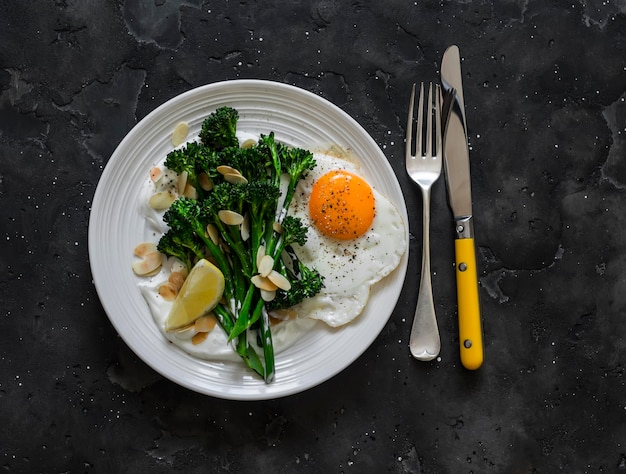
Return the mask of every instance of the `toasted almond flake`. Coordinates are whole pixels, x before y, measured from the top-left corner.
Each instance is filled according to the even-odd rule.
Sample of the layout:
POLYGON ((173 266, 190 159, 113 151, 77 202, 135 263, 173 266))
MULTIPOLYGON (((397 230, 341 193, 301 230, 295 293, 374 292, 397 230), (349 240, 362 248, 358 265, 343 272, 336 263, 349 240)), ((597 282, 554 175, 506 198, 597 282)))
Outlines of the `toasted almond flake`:
POLYGON ((274 231, 279 234, 283 234, 284 230, 283 225, 276 221, 274 221, 272 226, 274 231))
POLYGON ((236 212, 229 210, 221 210, 217 213, 219 218, 225 225, 238 225, 242 224, 243 220, 243 216, 236 212))
POLYGON ((265 246, 261 244, 257 250, 256 260, 256 264, 257 268, 261 265, 261 260, 265 255, 265 246))
POLYGON ((251 278, 251 282, 258 288, 262 290, 269 291, 274 291, 278 289, 278 286, 273 283, 269 278, 263 277, 260 275, 256 275, 251 278))
POLYGON ((157 244, 153 242, 144 242, 137 245, 134 250, 134 254, 138 257, 143 257, 150 252, 154 252, 157 251, 157 244))
POLYGON ((177 191, 179 195, 183 194, 187 185, 188 177, 188 173, 187 171, 183 171, 178 175, 177 186, 177 191))
POLYGON ((198 175, 198 182, 201 188, 205 191, 210 191, 213 189, 213 185, 212 181, 210 177, 207 173, 203 172, 198 175))
POLYGON ((184 142, 188 134, 189 128, 188 124, 184 122, 179 122, 175 127, 172 134, 171 141, 174 147, 178 146, 184 142))
POLYGON ((188 183, 187 182, 184 192, 181 194, 186 197, 192 199, 198 199, 198 193, 195 187, 188 183))
POLYGON ((244 141, 240 146, 242 148, 248 149, 251 148, 257 144, 257 141, 253 139, 249 138, 245 140, 244 141))
POLYGON ((279 288, 285 291, 290 291, 291 287, 289 280, 277 271, 272 270, 267 277, 267 278, 279 288))
POLYGON ((176 292, 178 292, 182 286, 185 280, 185 276, 180 272, 179 271, 175 271, 170 274, 168 278, 168 282, 172 285, 176 292))
POLYGON ((207 333, 213 330, 216 324, 216 318, 211 314, 206 315, 199 318, 194 321, 194 327, 195 331, 199 332, 203 332, 207 333))
POLYGON ((207 227, 207 233, 212 242, 216 245, 219 245, 220 241, 218 228, 213 224, 208 224, 207 227))
POLYGON ((221 165, 216 167, 216 169, 219 173, 223 175, 230 174, 241 175, 240 171, 230 166, 226 165, 221 165))
POLYGON ((150 171, 150 178, 153 183, 157 183, 161 178, 163 175, 161 168, 157 167, 153 167, 150 171))
POLYGON ((148 276, 159 270, 162 264, 162 257, 159 251, 152 251, 145 254, 141 260, 138 260, 132 263, 133 270, 137 275, 142 276, 148 276))
POLYGON ((274 259, 268 255, 264 255, 260 260, 258 267, 258 271, 261 276, 266 277, 272 272, 274 265, 274 259))
POLYGON ((179 288, 176 288, 174 284, 168 281, 159 286, 158 293, 164 300, 169 302, 174 301, 178 293, 179 288))
POLYGON ((272 291, 260 290, 261 297, 264 301, 269 302, 274 300, 276 296, 276 291, 272 291))
POLYGON ((150 197, 149 202, 150 207, 156 210, 165 210, 169 208, 176 198, 176 196, 171 192, 167 191, 163 191, 154 194, 150 197))
POLYGON ((244 242, 248 240, 250 236, 250 220, 249 215, 250 214, 246 213, 243 220, 240 231, 242 239, 244 242))
POLYGON ((208 336, 208 332, 197 332, 191 339, 193 345, 197 345, 201 343, 205 340, 206 340, 208 336))
POLYGON ((228 173, 224 174, 224 180, 232 184, 247 184, 248 180, 242 175, 238 173, 237 174, 233 173, 228 173))

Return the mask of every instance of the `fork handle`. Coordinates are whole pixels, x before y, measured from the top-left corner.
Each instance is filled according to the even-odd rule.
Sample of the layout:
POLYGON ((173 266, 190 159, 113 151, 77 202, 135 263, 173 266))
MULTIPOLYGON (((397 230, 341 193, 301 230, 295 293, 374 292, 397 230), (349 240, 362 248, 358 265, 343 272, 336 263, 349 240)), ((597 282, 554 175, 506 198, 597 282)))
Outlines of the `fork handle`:
POLYGON ((455 249, 458 315, 460 352, 461 362, 464 367, 471 370, 476 370, 482 365, 484 356, 478 287, 477 269, 475 253, 474 238, 461 238, 455 240, 455 249))
POLYGON ((434 306, 430 268, 430 245, 429 238, 430 216, 430 190, 423 191, 423 235, 421 275, 417 304, 409 340, 410 352, 416 359, 426 361, 434 359, 440 353, 440 339, 434 306))

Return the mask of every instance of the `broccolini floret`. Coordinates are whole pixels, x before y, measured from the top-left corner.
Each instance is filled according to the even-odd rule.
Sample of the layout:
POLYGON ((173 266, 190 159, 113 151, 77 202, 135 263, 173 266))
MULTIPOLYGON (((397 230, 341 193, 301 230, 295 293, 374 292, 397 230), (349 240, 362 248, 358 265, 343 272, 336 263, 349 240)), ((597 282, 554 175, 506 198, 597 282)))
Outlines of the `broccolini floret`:
POLYGON ((268 309, 272 310, 289 308, 319 293, 324 286, 323 277, 317 270, 309 268, 298 259, 294 257, 293 251, 289 252, 293 259, 292 265, 293 270, 286 271, 291 285, 290 291, 277 291, 276 297, 272 301, 268 303, 268 309))
POLYGON ((202 192, 202 187, 199 182, 199 175, 203 170, 202 164, 210 162, 213 157, 211 151, 201 144, 193 141, 186 144, 184 147, 178 148, 168 153, 164 165, 169 169, 179 174, 183 173, 187 173, 187 180, 197 191, 202 192))
POLYGON ((157 245, 157 250, 166 255, 178 258, 184 264, 189 272, 197 260, 204 258, 203 248, 203 244, 191 229, 186 229, 180 228, 175 230, 169 229, 160 239, 157 245))
POLYGON ((305 246, 307 235, 307 229, 299 218, 287 215, 282 223, 283 231, 275 251, 275 255, 288 255, 288 262, 281 262, 280 269, 281 273, 289 280, 291 287, 288 291, 278 290, 274 299, 267 304, 269 310, 288 308, 301 302, 305 299, 316 295, 323 287, 323 278, 316 269, 311 269, 302 263, 293 249, 293 245, 305 246))
POLYGON ((239 144, 236 134, 236 128, 239 115, 237 110, 230 107, 225 106, 219 108, 207 117, 203 122, 199 136, 202 143, 211 149, 219 151, 228 147, 237 147, 239 144))

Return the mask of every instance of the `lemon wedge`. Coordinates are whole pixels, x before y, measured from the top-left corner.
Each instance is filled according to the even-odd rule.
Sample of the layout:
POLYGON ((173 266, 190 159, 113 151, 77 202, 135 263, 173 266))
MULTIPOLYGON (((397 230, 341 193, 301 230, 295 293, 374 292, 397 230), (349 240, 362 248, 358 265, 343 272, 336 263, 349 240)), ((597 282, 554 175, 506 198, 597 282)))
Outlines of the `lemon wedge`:
POLYGON ((213 309, 222 297, 224 290, 224 276, 220 270, 206 259, 202 259, 196 263, 189 273, 174 302, 165 322, 165 331, 172 331, 190 324, 213 309))

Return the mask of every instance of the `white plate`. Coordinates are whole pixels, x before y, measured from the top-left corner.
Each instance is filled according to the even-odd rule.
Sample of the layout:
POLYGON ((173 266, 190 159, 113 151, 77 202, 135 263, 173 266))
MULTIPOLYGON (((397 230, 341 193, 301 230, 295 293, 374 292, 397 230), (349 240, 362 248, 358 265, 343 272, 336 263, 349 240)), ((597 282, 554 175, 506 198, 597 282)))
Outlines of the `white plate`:
MULTIPOLYGON (((386 324, 398 300, 406 272, 408 251, 394 272, 374 287, 365 311, 352 323, 340 329, 318 327, 293 346, 276 357, 276 379, 267 385, 238 362, 211 362, 194 358, 167 341, 159 331, 137 285, 137 277, 132 273, 133 248, 142 241, 158 239, 149 230, 139 210, 139 191, 152 165, 160 161, 172 147, 170 139, 174 126, 182 120, 190 125, 189 137, 197 136, 204 118, 218 107, 228 105, 239 110, 238 130, 254 133, 267 133, 274 131, 277 139, 293 146, 316 149, 335 144, 350 150, 360 159, 363 172, 371 184, 395 203, 407 224, 408 218, 402 192, 392 169, 376 143, 358 123, 336 106, 314 94, 286 84, 255 80, 237 80, 206 85, 177 96, 156 109, 133 128, 116 149, 104 170, 95 192, 89 225, 89 255, 95 285, 102 304, 115 329, 132 350, 151 367, 169 379, 194 391, 221 398, 239 400, 272 399, 300 392, 319 384, 345 369, 368 348, 386 324)), ((405 238, 408 244, 408 225, 405 238)))

